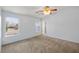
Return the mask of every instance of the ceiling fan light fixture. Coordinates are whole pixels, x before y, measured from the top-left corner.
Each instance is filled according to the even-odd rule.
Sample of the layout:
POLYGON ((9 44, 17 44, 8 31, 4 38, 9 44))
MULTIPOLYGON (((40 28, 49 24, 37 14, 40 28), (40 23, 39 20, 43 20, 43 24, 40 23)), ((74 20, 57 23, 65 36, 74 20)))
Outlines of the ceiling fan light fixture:
POLYGON ((49 10, 47 11, 43 11, 44 15, 48 15, 52 12, 49 10))
POLYGON ((43 9, 38 11, 37 13, 40 12, 41 14, 41 12, 45 15, 49 15, 58 10, 56 9, 54 9, 48 6, 45 6, 43 9))
POLYGON ((48 15, 52 12, 51 11, 49 6, 45 6, 43 11, 44 15, 48 15))

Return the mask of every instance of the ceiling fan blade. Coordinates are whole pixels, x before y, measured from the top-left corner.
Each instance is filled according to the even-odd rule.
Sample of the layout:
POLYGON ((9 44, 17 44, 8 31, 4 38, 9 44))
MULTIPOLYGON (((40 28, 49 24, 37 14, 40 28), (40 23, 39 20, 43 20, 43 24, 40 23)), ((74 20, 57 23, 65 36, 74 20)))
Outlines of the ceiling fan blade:
POLYGON ((51 11, 57 11, 57 9, 51 9, 51 11))

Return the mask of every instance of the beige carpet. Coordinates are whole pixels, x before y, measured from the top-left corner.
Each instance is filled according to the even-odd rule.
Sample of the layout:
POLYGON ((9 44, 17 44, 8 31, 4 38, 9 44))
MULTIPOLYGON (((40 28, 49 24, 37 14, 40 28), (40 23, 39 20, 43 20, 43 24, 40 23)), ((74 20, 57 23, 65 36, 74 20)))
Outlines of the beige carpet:
POLYGON ((67 52, 79 52, 79 44, 77 43, 70 42, 63 40, 55 38, 48 37, 44 36, 36 36, 38 37, 29 38, 31 39, 26 39, 22 41, 17 42, 10 44, 4 45, 2 48, 2 52, 5 53, 54 53, 52 52, 56 53, 55 52, 59 53, 60 51, 60 53, 67 52))

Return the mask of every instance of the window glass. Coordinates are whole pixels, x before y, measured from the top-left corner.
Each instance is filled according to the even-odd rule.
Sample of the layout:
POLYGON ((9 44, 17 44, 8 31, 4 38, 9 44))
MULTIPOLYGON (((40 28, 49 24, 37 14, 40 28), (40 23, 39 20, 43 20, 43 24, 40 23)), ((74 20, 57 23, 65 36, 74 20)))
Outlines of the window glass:
POLYGON ((36 32, 40 32, 41 27, 39 26, 41 26, 40 23, 41 22, 36 22, 35 25, 35 30, 36 32))
POLYGON ((5 18, 6 26, 6 34, 5 32, 6 36, 11 36, 17 34, 19 29, 19 19, 14 17, 7 17, 5 18))

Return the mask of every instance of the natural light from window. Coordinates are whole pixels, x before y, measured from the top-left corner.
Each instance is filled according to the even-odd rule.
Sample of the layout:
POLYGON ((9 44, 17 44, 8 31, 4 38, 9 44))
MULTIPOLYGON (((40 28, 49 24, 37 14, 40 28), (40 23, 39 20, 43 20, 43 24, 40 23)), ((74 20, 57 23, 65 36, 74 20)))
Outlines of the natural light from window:
POLYGON ((6 37, 16 35, 17 34, 19 29, 18 28, 19 23, 19 19, 14 17, 7 17, 5 18, 6 24, 6 34, 5 32, 6 36, 6 37))

